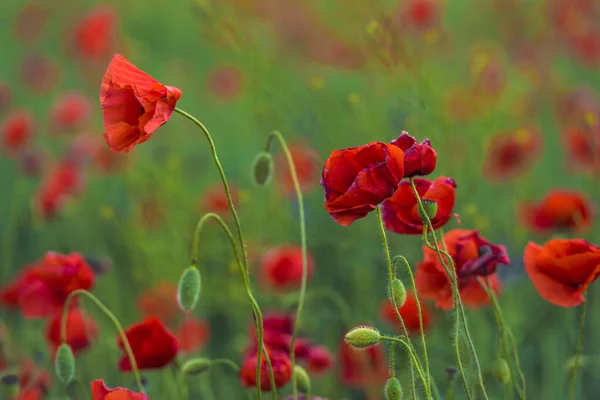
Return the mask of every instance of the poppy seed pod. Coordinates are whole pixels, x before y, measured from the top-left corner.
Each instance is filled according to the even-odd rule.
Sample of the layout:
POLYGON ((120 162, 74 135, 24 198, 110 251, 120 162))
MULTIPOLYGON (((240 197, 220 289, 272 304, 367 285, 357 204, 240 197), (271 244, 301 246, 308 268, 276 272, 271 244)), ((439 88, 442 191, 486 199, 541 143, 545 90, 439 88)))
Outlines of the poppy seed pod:
POLYGON ((295 365, 294 372, 295 377, 298 390, 304 393, 310 392, 311 386, 311 381, 309 375, 303 367, 299 365, 295 365))
POLYGON ((199 299, 201 288, 201 276, 199 271, 195 266, 191 266, 184 271, 180 279, 178 287, 177 296, 180 307, 185 311, 190 311, 194 309, 199 299))
POLYGON ((395 377, 391 377, 386 383, 384 389, 385 400, 401 400, 403 396, 402 388, 399 380, 395 377))
POLYGON ((391 293, 388 294, 389 299, 394 303, 396 307, 401 307, 405 302, 407 297, 407 293, 404 285, 400 279, 394 278, 391 285, 391 293))
POLYGON ((492 366, 492 372, 495 378, 502 384, 506 385, 510 381, 511 377, 510 367, 507 361, 503 358, 498 358, 492 366))
POLYGON ((198 375, 208 371, 211 369, 212 363, 210 359, 204 358, 196 358, 187 361, 183 364, 182 368, 182 372, 187 375, 198 375))
POLYGON ((9 398, 7 399, 15 398, 19 395, 20 389, 20 380, 18 376, 14 374, 8 374, 3 376, 0 380, 0 398, 9 398))
POLYGON ((270 153, 263 151, 257 155, 254 161, 253 168, 254 181, 258 185, 262 186, 266 186, 270 181, 272 176, 273 168, 273 158, 270 153))
POLYGON ((58 378, 66 385, 70 383, 74 376, 75 372, 75 362, 74 355, 71 348, 68 344, 64 343, 58 347, 56 354, 55 363, 55 371, 58 378))
POLYGON ((419 206, 418 211, 419 217, 424 221, 422 222, 426 223, 427 219, 432 220, 434 219, 437 213, 438 207, 436 202, 432 200, 423 199, 422 202, 423 208, 422 210, 419 206), (425 215, 423 215, 423 210, 424 208, 425 215))
POLYGON ((367 348, 378 344, 381 339, 381 336, 379 332, 376 328, 367 326, 360 326, 354 328, 348 332, 345 336, 345 342, 349 345, 356 348, 367 348))

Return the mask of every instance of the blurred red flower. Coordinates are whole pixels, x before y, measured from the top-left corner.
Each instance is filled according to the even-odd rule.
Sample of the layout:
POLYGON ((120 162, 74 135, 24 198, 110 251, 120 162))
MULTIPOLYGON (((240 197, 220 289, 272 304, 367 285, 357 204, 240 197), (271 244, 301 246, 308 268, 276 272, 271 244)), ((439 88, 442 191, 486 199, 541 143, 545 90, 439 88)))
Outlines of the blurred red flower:
POLYGON ((118 17, 116 12, 111 6, 105 5, 99 5, 83 17, 75 27, 72 34, 74 51, 82 60, 95 62, 107 60, 113 54, 115 50, 117 39, 118 17))
POLYGON ((116 54, 108 66, 102 81, 100 96, 105 131, 104 138, 111 149, 116 153, 127 153, 137 145, 143 143, 151 138, 153 132, 169 120, 182 94, 178 88, 164 85, 136 67, 123 56, 116 54))
POLYGON ((46 219, 54 217, 61 212, 62 209, 69 200, 82 192, 85 183, 84 170, 78 161, 70 159, 65 159, 58 163, 56 167, 52 168, 42 181, 36 199, 37 210, 40 214, 42 218, 46 219))
POLYGON ((91 101, 83 94, 79 92, 64 92, 57 98, 52 107, 49 118, 50 129, 55 132, 59 133, 72 132, 83 127, 90 121, 93 111, 93 107, 91 101))
MULTIPOLYGON (((289 354, 291 349, 293 327, 295 322, 294 318, 290 315, 282 313, 266 313, 263 318, 263 324, 264 332, 263 341, 268 348, 274 351, 278 351, 289 354)), ((308 340, 298 336, 294 344, 294 353, 297 360, 301 361, 308 355, 311 345, 308 340)), ((258 345, 254 323, 249 330, 251 340, 251 351, 255 351, 258 345)))
POLYGON ((59 80, 59 69, 55 62, 49 57, 39 53, 31 53, 22 58, 19 70, 22 78, 26 86, 33 91, 37 93, 44 94, 48 92, 55 87, 59 80))
POLYGON ((569 37, 567 41, 569 49, 573 55, 585 65, 592 67, 596 67, 600 65, 600 30, 596 29, 595 31, 580 33, 569 37))
POLYGON ((567 164, 568 168, 575 172, 584 172, 595 173, 600 169, 600 126, 596 129, 584 123, 579 123, 569 127, 562 132, 562 140, 567 156, 567 164))
POLYGON ((117 388, 111 389, 107 387, 103 380, 94 380, 91 384, 91 388, 92 400, 151 400, 146 394, 142 393, 137 393, 125 388, 117 388))
MULTIPOLYGON (((306 193, 314 189, 317 185, 319 174, 319 166, 317 162, 319 160, 319 156, 315 149, 307 145, 297 143, 289 145, 289 150, 291 154, 299 183, 301 192, 306 193)), ((280 151, 275 158, 275 166, 277 181, 286 196, 291 197, 295 197, 295 190, 292 178, 285 154, 280 151)))
POLYGON ((583 230, 590 227, 592 223, 593 211, 593 206, 583 193, 574 190, 562 189, 553 189, 547 193, 539 203, 525 202, 519 206, 519 214, 525 226, 529 229, 541 233, 546 233, 559 230, 583 230))
MULTIPOLYGON (((407 295, 405 303, 401 306, 397 308, 410 335, 411 334, 420 334, 420 325, 418 305, 414 295, 411 291, 407 291, 407 295)), ((402 330, 401 325, 395 313, 393 304, 389 299, 385 299, 381 307, 381 317, 387 322, 397 327, 400 332, 402 330)), ((423 323, 423 330, 426 331, 431 327, 433 321, 432 320, 431 311, 428 306, 421 301, 420 304, 423 323)))
POLYGON ((437 0, 410 0, 401 2, 399 10, 396 12, 398 21, 400 24, 409 28, 420 30, 426 30, 433 27, 439 21, 441 14, 440 5, 437 0))
POLYGON ((10 154, 17 154, 23 151, 32 139, 36 130, 36 123, 33 114, 29 111, 25 109, 16 109, 4 118, 4 120, 0 126, 0 136, 2 143, 2 147, 4 151, 10 154))
POLYGON ((492 101, 498 100, 502 94, 507 84, 507 73, 501 61, 497 58, 492 58, 476 73, 475 92, 480 99, 492 101))
MULTIPOLYGON (((405 234, 418 235, 423 233, 423 221, 419 215, 418 210, 418 202, 411 186, 410 181, 404 180, 400 184, 393 196, 383 202, 382 207, 382 213, 386 229, 399 234, 405 234)), ((455 201, 455 196, 456 184, 454 179, 446 177, 439 177, 435 181, 431 181, 421 178, 414 178, 415 186, 419 195, 422 200, 434 201, 437 205, 437 211, 435 217, 430 219, 435 229, 443 226, 450 220, 455 201)))
POLYGON ((37 398, 36 395, 40 395, 40 399, 44 397, 46 393, 52 385, 52 374, 42 368, 30 359, 23 359, 20 363, 18 373, 21 390, 33 399, 37 398))
POLYGON ((21 9, 14 22, 14 33, 17 39, 26 43, 31 42, 39 38, 46 26, 49 15, 49 11, 47 7, 36 1, 37 2, 29 2, 21 9))
POLYGON ((348 226, 356 220, 364 217, 386 199, 392 196, 398 187, 404 173, 404 153, 399 147, 380 142, 373 142, 361 146, 339 150, 334 150, 326 161, 323 169, 321 183, 325 193, 325 207, 334 221, 343 226, 348 226))
POLYGON ((138 297, 137 306, 145 317, 156 317, 163 321, 168 325, 172 325, 175 321, 180 312, 180 309, 177 300, 177 285, 173 283, 165 281, 160 281, 152 288, 147 290, 138 297))
POLYGON ((48 157, 47 153, 41 149, 37 148, 29 147, 22 152, 19 157, 19 163, 20 171, 26 176, 33 177, 39 177, 47 165, 48 157))
MULTIPOLYGON (((98 335, 98 325, 92 317, 82 312, 80 308, 76 307, 72 307, 68 312, 67 321, 67 333, 66 342, 71 348, 74 354, 77 355, 89 347, 92 341, 97 339, 98 335)), ((47 339, 51 348, 53 354, 62 342, 61 337, 61 328, 62 310, 59 310, 48 322, 46 333, 47 339)))
POLYGON ((571 126, 579 123, 585 118, 586 114, 592 113, 600 114, 600 102, 597 96, 595 89, 588 85, 583 85, 559 91, 554 95, 555 108, 554 113, 562 126, 571 126))
POLYGON ((531 166, 542 149, 542 137, 536 130, 528 128, 524 128, 509 132, 501 133, 493 136, 489 142, 484 164, 483 168, 485 177, 495 182, 505 182, 517 177, 525 170, 531 166))
POLYGON ((382 385, 389 377, 389 371, 385 354, 383 347, 379 345, 373 346, 366 349, 356 349, 347 344, 343 341, 339 352, 341 372, 341 378, 344 384, 350 387, 360 387, 382 385))
POLYGON ((309 350, 305 360, 306 368, 312 375, 318 375, 326 372, 333 366, 334 362, 333 356, 329 350, 325 346, 319 345, 314 345, 316 346, 311 346, 309 350))
MULTIPOLYGON (((509 264, 510 261, 504 247, 492 244, 484 238, 480 236, 477 230, 466 230, 454 229, 445 234, 443 240, 453 261, 458 280, 459 293, 464 304, 469 307, 474 308, 487 304, 489 300, 486 292, 480 285, 477 278, 483 276, 488 277, 493 291, 497 293, 501 290, 501 282, 495 273, 497 266, 509 264)), ((423 248, 424 258, 422 262, 418 264, 415 278, 417 289, 421 298, 436 300, 435 306, 447 310, 453 308, 453 299, 450 280, 443 266, 438 258, 437 252, 425 246, 423 248)))
POLYGON ((425 176, 430 174, 435 170, 437 158, 436 152, 431 146, 429 139, 425 139, 421 143, 417 143, 416 139, 405 131, 402 131, 401 135, 396 139, 391 142, 391 144, 398 147, 404 151, 404 178, 408 178, 416 176, 425 176))
POLYGON ((186 316, 180 326, 175 330, 174 334, 177 339, 181 352, 192 353, 201 350, 208 342, 211 333, 209 324, 206 322, 196 318, 186 316))
POLYGON ((530 241, 524 250, 524 259, 525 269, 541 297, 549 302, 562 307, 574 307, 584 302, 584 294, 590 284, 596 280, 600 274, 600 248, 580 239, 555 239, 547 242, 543 247, 530 241))
MULTIPOLYGON (((285 386, 291 380, 292 372, 292 366, 287 353, 267 349, 273 370, 275 385, 276 389, 285 386)), ((245 387, 250 388, 256 386, 256 370, 258 362, 258 356, 255 351, 248 354, 243 361, 240 372, 241 384, 245 387)), ((268 367, 264 355, 261 359, 260 389, 263 391, 271 391, 272 389, 269 378, 268 367)))
POLYGON ((241 94, 244 85, 245 77, 242 71, 235 66, 227 65, 222 65, 215 68, 208 73, 207 79, 207 83, 210 90, 215 96, 223 100, 232 100, 236 98, 241 94))
MULTIPOLYGON (((199 210, 204 213, 211 212, 218 214, 223 218, 226 218, 230 214, 230 210, 225 191, 221 183, 216 183, 205 190, 201 198, 199 210)), ((229 188, 233 203, 236 208, 239 206, 240 192, 239 188, 229 183, 229 188)))
MULTIPOLYGON (((291 290, 297 288, 301 285, 302 271, 302 254, 301 247, 289 244, 276 247, 269 250, 263 255, 261 265, 261 270, 264 281, 269 287, 282 291, 291 290)), ((307 279, 311 278, 314 271, 314 261, 311 255, 307 253, 307 279)))
MULTIPOLYGON (((139 369, 155 369, 164 367, 173 361, 178 352, 178 343, 176 338, 164 325, 161 320, 155 317, 149 317, 125 330, 126 336, 129 342, 137 364, 139 369)), ((125 353, 119 361, 119 369, 122 371, 131 371, 131 364, 129 359, 125 353)), ((118 344, 119 348, 124 349, 124 345, 120 337, 118 337, 118 344)))

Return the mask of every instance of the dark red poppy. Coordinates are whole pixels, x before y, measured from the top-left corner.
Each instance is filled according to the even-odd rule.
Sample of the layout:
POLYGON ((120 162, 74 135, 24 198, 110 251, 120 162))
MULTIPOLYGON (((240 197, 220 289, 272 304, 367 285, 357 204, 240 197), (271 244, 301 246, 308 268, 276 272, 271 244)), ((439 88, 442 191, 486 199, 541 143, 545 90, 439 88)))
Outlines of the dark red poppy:
MULTIPOLYGON (((289 149, 292 156, 293 162, 295 168, 301 191, 306 194, 317 186, 319 171, 319 155, 312 147, 302 144, 290 144, 289 149)), ((277 182, 287 197, 295 197, 295 190, 287 160, 283 152, 279 152, 275 158, 275 166, 277 182)))
POLYGON ((600 30, 596 29, 595 31, 591 31, 570 36, 567 40, 568 47, 572 54, 583 64, 592 67, 597 67, 600 63, 600 30))
POLYGON ((564 189, 555 189, 548 192, 542 200, 538 203, 526 202, 520 205, 519 212, 523 222, 528 229, 541 233, 564 230, 583 230, 590 227, 592 223, 593 213, 593 206, 583 193, 574 190, 564 189))
MULTIPOLYGON (((386 229, 399 234, 408 234, 417 235, 423 233, 423 221, 419 215, 418 210, 418 203, 410 182, 405 180, 401 182, 397 190, 392 197, 384 201, 382 205, 382 212, 386 229)), ((421 178, 414 179, 415 186, 419 195, 422 200, 432 201, 437 204, 437 211, 435 217, 430 219, 435 229, 436 229, 446 224, 451 218, 455 200, 455 196, 456 184, 454 179, 446 177, 439 177, 435 181, 431 181, 421 178)))
POLYGON ((485 158, 483 170, 485 176, 492 181, 499 182, 505 182, 517 177, 525 170, 531 166, 542 150, 542 137, 536 130, 528 128, 524 128, 513 131, 499 134, 492 137, 488 145, 488 149, 485 158))
POLYGON ((364 217, 386 199, 392 196, 398 187, 404 173, 404 153, 399 147, 380 142, 372 142, 362 146, 333 151, 327 160, 323 169, 321 183, 325 193, 325 207, 334 221, 343 226, 348 226, 356 220, 364 217))
MULTIPOLYGON (((414 295, 411 291, 407 291, 407 295, 405 303, 398 308, 400 315, 409 334, 420 334, 420 326, 419 311, 416 299, 414 295)), ((398 330, 402 330, 401 325, 394 310, 393 304, 387 299, 382 304, 380 313, 381 312, 382 319, 398 328, 398 330)), ((433 321, 429 307, 421 301, 421 311, 423 323, 423 330, 426 331, 431 327, 433 321)))
MULTIPOLYGON (((293 333, 294 323, 294 319, 290 314, 271 312, 263 316, 263 324, 264 330, 274 331, 279 333, 291 335, 293 333)), ((251 329, 254 331, 254 328, 251 329)), ((254 327, 254 325, 251 326, 254 327)))
POLYGON ((33 91, 41 94, 45 94, 57 85, 59 80, 59 69, 55 62, 47 56, 39 53, 31 53, 22 58, 19 70, 24 83, 33 91))
POLYGON ((99 5, 83 17, 75 27, 73 31, 73 44, 74 50, 78 57, 86 61, 103 61, 109 59, 114 52, 117 40, 118 17, 116 12, 112 7, 105 5, 99 5))
POLYGON ((21 9, 14 22, 14 34, 17 39, 23 42, 30 42, 40 37, 48 21, 49 13, 48 7, 38 2, 29 2, 21 9))
POLYGON ((27 109, 17 109, 6 117, 0 126, 0 136, 2 143, 2 147, 8 154, 16 154, 22 152, 27 146, 32 139, 36 129, 36 124, 33 115, 27 109))
POLYGON ((137 393, 125 388, 117 388, 111 389, 107 387, 103 380, 94 380, 91 384, 91 388, 92 400, 151 400, 146 394, 142 393, 137 393))
POLYGON ((399 11, 400 22, 407 27, 420 30, 425 30, 433 27, 438 21, 440 17, 440 4, 435 0, 410 0, 407 2, 402 2, 402 7, 399 11))
MULTIPOLYGON (((139 369, 152 369, 163 368, 172 362, 178 353, 178 343, 176 338, 164 325, 157 317, 149 317, 125 330, 126 336, 129 342, 139 369)), ((131 371, 131 365, 128 357, 124 353, 119 362, 119 369, 122 371, 131 371)), ((124 349, 123 343, 119 336, 118 343, 119 348, 124 349)))
POLYGON ((384 349, 381 345, 372 346, 366 349, 357 349, 347 344, 343 341, 339 353, 340 358, 341 378, 344 384, 350 387, 360 387, 382 385, 389 377, 389 371, 384 349))
POLYGON ((569 127, 562 132, 562 140, 567 156, 567 164, 568 168, 575 172, 588 172, 593 173, 600 168, 600 129, 594 129, 587 124, 579 123, 569 127))
POLYGON ((330 351, 325 346, 317 345, 310 347, 308 354, 305 360, 305 364, 308 371, 313 375, 317 375, 322 374, 330 370, 334 363, 333 357, 330 351))
POLYGON ((72 132, 85 126, 90 120, 93 110, 92 104, 88 97, 81 93, 77 92, 67 92, 60 95, 56 100, 50 112, 49 124, 52 131, 59 133, 72 132))
POLYGON ((191 317, 186 317, 181 324, 175 331, 174 334, 179 344, 179 347, 182 352, 191 353, 201 350, 207 344, 210 337, 210 327, 208 323, 199 319, 191 317))
POLYGON ((436 166, 437 156, 436 152, 431 146, 429 139, 425 139, 421 143, 417 143, 416 139, 405 131, 402 131, 401 135, 396 139, 391 142, 391 144, 396 146, 403 150, 404 154, 404 178, 408 178, 416 176, 424 176, 428 175, 434 171, 436 166))
POLYGON ((41 175, 44 169, 47 165, 48 159, 48 154, 44 151, 42 149, 29 147, 24 150, 19 156, 19 164, 20 170, 25 176, 32 177, 37 177, 41 175))
POLYGON ((37 210, 42 218, 46 219, 54 217, 62 211, 62 209, 71 198, 75 197, 81 193, 84 187, 85 183, 84 169, 78 160, 68 159, 64 159, 55 167, 50 170, 41 183, 39 191, 36 197, 37 210))
POLYGON ((178 88, 164 85, 136 67, 123 56, 116 54, 108 66, 102 81, 100 96, 105 132, 104 137, 111 150, 117 153, 127 153, 137 145, 150 139, 154 131, 169 120, 182 94, 178 88))
MULTIPOLYGON (((91 342, 97 339, 98 335, 98 325, 91 316, 84 313, 78 307, 74 307, 69 310, 67 318, 67 333, 66 342, 71 348, 76 356, 90 346, 91 342)), ((53 354, 62 342, 61 337, 61 328, 62 310, 57 313, 48 322, 46 336, 51 348, 53 354)))
POLYGON ((171 326, 179 314, 180 309, 177 300, 177 285, 173 283, 165 281, 160 281, 152 288, 143 292, 138 299, 137 306, 145 317, 156 317, 171 326))
MULTIPOLYGON (((301 247, 294 245, 283 245, 269 250, 262 256, 261 270, 264 281, 268 286, 277 290, 284 291, 297 288, 301 285, 302 271, 302 252, 301 247)), ((314 271, 314 261, 311 255, 307 253, 307 279, 311 278, 314 271)))
POLYGON ((221 65, 210 71, 207 77, 207 83, 210 90, 215 96, 223 100, 232 100, 238 97, 242 91, 245 79, 243 72, 235 66, 227 65, 221 65))
MULTIPOLYGON (((291 380, 292 374, 292 366, 287 353, 278 351, 267 350, 273 370, 275 385, 276 389, 285 386, 291 380)), ((241 384, 245 387, 250 388, 256 386, 256 372, 258 361, 258 356, 255 351, 247 355, 244 360, 241 367, 240 374, 241 384)), ((268 369, 266 361, 262 356, 261 361, 260 389, 263 391, 271 391, 272 389, 269 377, 268 369)))
POLYGON ((524 250, 524 259, 525 269, 541 297, 554 304, 563 307, 574 307, 584 302, 584 294, 590 284, 596 280, 600 274, 600 248, 580 239, 555 239, 547 242, 543 247, 530 241, 524 250))
MULTIPOLYGON (((204 213, 209 212, 217 213, 223 217, 225 217, 230 214, 230 211, 225 191, 221 183, 213 185, 206 189, 202 196, 200 203, 200 211, 204 213)), ((230 192, 234 206, 238 207, 240 200, 240 190, 235 186, 230 184, 229 186, 230 192)))
MULTIPOLYGON (((480 236, 478 230, 466 230, 454 229, 445 234, 443 239, 449 253, 452 257, 458 279, 459 293, 464 304, 469 307, 474 308, 487 304, 489 300, 487 294, 478 281, 478 277, 484 276, 488 278, 494 292, 498 293, 501 288, 501 282, 496 274, 496 268, 500 265, 508 265, 510 261, 504 247, 492 244, 484 238, 480 236)), ((435 306, 446 310, 453 308, 453 299, 450 280, 435 251, 423 246, 424 260, 418 264, 415 279, 420 298, 435 300, 435 306)))
POLYGON ((12 92, 8 84, 0 82, 0 115, 4 113, 7 109, 8 110, 12 102, 12 92))

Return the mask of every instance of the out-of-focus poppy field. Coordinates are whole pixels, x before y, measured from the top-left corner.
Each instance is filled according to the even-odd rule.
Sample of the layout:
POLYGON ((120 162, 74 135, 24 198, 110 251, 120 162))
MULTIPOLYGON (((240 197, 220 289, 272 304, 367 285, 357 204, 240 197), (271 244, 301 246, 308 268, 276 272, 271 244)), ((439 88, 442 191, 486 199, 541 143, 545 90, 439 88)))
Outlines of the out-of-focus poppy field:
POLYGON ((6 0, 0 6, 0 233, 0 400, 152 400, 294 399, 551 400, 600 399, 599 297, 600 231, 597 221, 600 161, 600 2, 596 0, 376 0, 188 0, 184 1, 6 0))

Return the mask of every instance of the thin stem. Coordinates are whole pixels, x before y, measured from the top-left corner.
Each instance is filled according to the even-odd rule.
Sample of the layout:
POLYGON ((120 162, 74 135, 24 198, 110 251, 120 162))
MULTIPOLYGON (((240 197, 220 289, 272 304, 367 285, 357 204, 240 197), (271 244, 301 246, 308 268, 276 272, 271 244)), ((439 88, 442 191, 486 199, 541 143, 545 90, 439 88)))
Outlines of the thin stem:
POLYGON ((76 296, 81 295, 85 296, 95 304, 111 321, 115 327, 123 343, 124 349, 130 362, 133 373, 139 390, 143 393, 145 392, 134 355, 127 337, 120 323, 116 317, 98 298, 88 291, 81 289, 77 289, 69 294, 65 302, 62 315, 61 324, 61 341, 66 344, 67 334, 67 317, 71 303, 76 296))
MULTIPOLYGON (((427 387, 428 380, 425 378, 424 373, 418 362, 415 352, 412 346, 406 341, 400 338, 396 337, 390 337, 382 335, 381 340, 391 341, 402 345, 408 350, 409 356, 414 364, 418 374, 424 386, 427 387)), ((425 395, 428 395, 428 398, 431 398, 431 396, 427 394, 427 390, 425 395)))
POLYGON ((234 371, 239 372, 240 368, 238 364, 233 361, 229 359, 223 358, 219 358, 221 359, 217 359, 211 360, 211 365, 226 365, 232 368, 234 371))
POLYGON ((394 348, 396 344, 396 342, 392 342, 390 346, 389 353, 389 364, 390 374, 392 378, 395 377, 395 353, 394 348))
POLYGON ((579 335, 577 349, 574 362, 570 385, 570 400, 575 400, 576 380, 577 372, 579 369, 579 363, 583 347, 585 319, 587 306, 587 299, 584 298, 584 301, 580 307, 579 322, 579 335))
MULTIPOLYGON (((269 152, 270 146, 273 139, 277 138, 285 155, 296 194, 299 209, 300 229, 300 233, 302 256, 302 271, 300 291, 291 342, 290 355, 290 359, 292 366, 292 370, 295 366, 295 344, 300 322, 300 317, 304 303, 306 294, 308 261, 305 216, 303 197, 292 156, 285 140, 279 131, 274 131, 269 136, 266 143, 265 151, 269 152)), ((293 400, 297 400, 298 395, 296 374, 292 374, 292 384, 293 400)))

